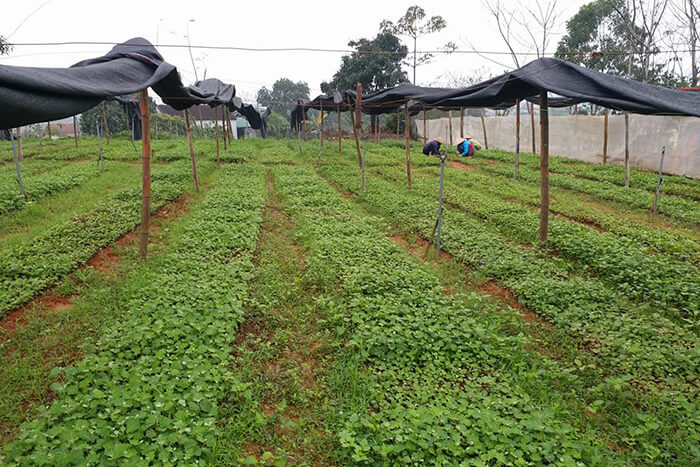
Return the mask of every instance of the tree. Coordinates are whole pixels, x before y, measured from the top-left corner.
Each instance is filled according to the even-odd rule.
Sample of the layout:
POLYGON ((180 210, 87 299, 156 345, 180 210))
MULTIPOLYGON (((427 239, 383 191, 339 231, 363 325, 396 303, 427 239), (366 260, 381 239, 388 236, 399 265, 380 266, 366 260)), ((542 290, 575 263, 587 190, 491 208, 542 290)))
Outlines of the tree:
POLYGON ((398 37, 389 32, 381 32, 372 40, 363 38, 348 43, 349 46, 355 49, 349 56, 343 56, 340 68, 329 83, 325 82, 321 83, 321 90, 328 95, 334 90, 340 90, 353 89, 359 81, 362 85, 364 93, 390 88, 408 80, 406 74, 401 68, 401 62, 406 58, 408 51, 407 47, 402 45, 398 37))
POLYGON ((628 58, 626 54, 619 52, 628 50, 627 39, 627 31, 624 22, 619 21, 613 2, 621 4, 621 0, 596 0, 581 7, 579 11, 566 22, 566 33, 559 42, 555 53, 556 57, 573 62, 594 70, 619 75, 624 75, 628 66, 628 58))
MULTIPOLYGON (((447 25, 446 20, 439 15, 426 19, 426 13, 422 7, 415 5, 408 8, 405 14, 395 23, 386 19, 380 23, 380 29, 384 32, 388 32, 400 36, 407 36, 413 40, 412 64, 406 63, 407 66, 412 66, 413 70, 413 84, 416 84, 416 68, 432 61, 434 54, 426 52, 418 54, 417 49, 417 41, 418 37, 434 33, 443 30, 447 25)), ((456 50, 457 46, 452 42, 448 42, 442 49, 448 53, 456 50)))
POLYGON ((4 36, 0 35, 0 55, 3 55, 11 53, 12 47, 4 36))
POLYGON ((286 115, 288 110, 297 99, 309 99, 309 85, 305 82, 294 82, 286 78, 280 78, 273 84, 272 91, 264 86, 258 90, 257 97, 257 101, 260 105, 268 107, 272 110, 286 115))

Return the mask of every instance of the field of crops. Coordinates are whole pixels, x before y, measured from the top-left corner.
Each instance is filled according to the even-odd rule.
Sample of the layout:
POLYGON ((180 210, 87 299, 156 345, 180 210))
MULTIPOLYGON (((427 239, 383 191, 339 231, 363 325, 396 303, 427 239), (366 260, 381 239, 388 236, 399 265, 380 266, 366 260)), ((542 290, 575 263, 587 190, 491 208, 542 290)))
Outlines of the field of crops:
POLYGON ((439 160, 421 155, 418 141, 412 146, 412 189, 407 189, 404 142, 391 140, 367 144, 364 187, 353 142, 346 141, 339 156, 336 142, 326 142, 320 157, 318 141, 241 140, 222 148, 219 167, 213 140, 194 140, 201 188, 195 193, 185 139, 154 141, 152 224, 148 261, 139 261, 136 231, 140 218, 140 147, 115 137, 104 152, 104 171, 98 166, 97 141, 25 141, 21 168, 27 196, 19 195, 10 145, 0 141, 0 464, 8 465, 545 465, 699 465, 700 457, 700 180, 665 176, 657 216, 649 213, 657 182, 654 174, 632 171, 630 188, 624 188, 624 169, 555 158, 550 161, 550 224, 547 250, 538 247, 539 199, 539 158, 523 153, 517 180, 513 176, 513 155, 499 150, 482 151, 469 161, 451 157, 445 169, 442 254, 438 259, 431 241, 438 208, 439 160))

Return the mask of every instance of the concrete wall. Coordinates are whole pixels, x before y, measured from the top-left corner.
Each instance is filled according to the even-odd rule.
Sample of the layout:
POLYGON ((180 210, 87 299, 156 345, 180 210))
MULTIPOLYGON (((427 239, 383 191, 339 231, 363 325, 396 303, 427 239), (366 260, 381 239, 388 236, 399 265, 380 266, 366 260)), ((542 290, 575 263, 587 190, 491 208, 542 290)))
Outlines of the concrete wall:
MULTIPOLYGON (((700 178, 700 118, 630 115, 630 162, 632 166, 645 170, 657 171, 662 147, 666 146, 664 173, 700 178)), ((602 163, 604 116, 550 116, 550 154, 590 162, 602 163)), ((489 148, 515 151, 515 115, 502 117, 485 117, 489 148)), ((624 115, 610 115, 609 120, 607 161, 614 163, 624 163, 624 115)), ((521 118, 521 152, 532 152, 532 129, 528 113, 522 113, 521 118)), ((480 117, 464 117, 464 134, 474 137, 483 144, 484 138, 480 117)), ((428 137, 448 137, 448 118, 428 120, 428 137)), ((459 140, 460 132, 458 115, 452 119, 452 134, 455 145, 459 140)), ((539 152, 539 116, 535 115, 535 141, 539 152)), ((422 138, 423 120, 416 120, 418 133, 422 138)))

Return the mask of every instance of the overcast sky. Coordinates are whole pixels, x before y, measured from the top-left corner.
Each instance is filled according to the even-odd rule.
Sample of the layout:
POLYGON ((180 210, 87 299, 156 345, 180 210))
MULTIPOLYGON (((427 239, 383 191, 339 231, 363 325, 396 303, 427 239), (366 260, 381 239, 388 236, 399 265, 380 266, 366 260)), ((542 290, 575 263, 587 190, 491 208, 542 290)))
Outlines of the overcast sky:
MULTIPOLYGON (((375 36, 383 19, 397 20, 415 1, 370 1, 340 2, 308 0, 303 2, 278 1, 236 2, 208 1, 141 1, 100 2, 93 0, 24 0, 5 7, 0 18, 0 33, 14 43, 82 41, 120 42, 140 35, 155 44, 185 44, 187 31, 192 45, 248 47, 252 48, 303 47, 346 50, 349 40, 375 36)), ((308 82, 312 97, 320 93, 320 82, 329 80, 338 68, 342 52, 258 52, 198 49, 193 52, 200 79, 206 74, 236 85, 238 95, 249 101, 253 101, 260 86, 270 87, 279 77, 308 82)), ((447 20, 447 29, 418 40, 418 50, 435 50, 451 40, 462 50, 471 50, 471 46, 482 51, 507 51, 494 22, 480 1, 431 0, 417 3, 425 9, 428 16, 441 15, 447 20)), ((63 46, 16 46, 10 55, 0 57, 0 64, 48 67, 66 67, 80 60, 103 55, 111 48, 106 45, 67 45, 63 46)), ((487 75, 501 73, 505 68, 479 56, 468 54, 439 55, 432 63, 418 68, 417 85, 444 84, 448 74, 469 76, 476 69, 485 69, 487 75)), ((187 49, 160 47, 160 51, 166 60, 179 68, 186 85, 195 81, 195 75, 187 49)), ((559 19, 549 52, 553 51, 565 28, 565 22, 588 0, 558 0, 559 19)), ((508 8, 525 8, 535 0, 500 0, 508 8)), ((512 67, 512 61, 506 56, 490 55, 491 59, 512 67)))

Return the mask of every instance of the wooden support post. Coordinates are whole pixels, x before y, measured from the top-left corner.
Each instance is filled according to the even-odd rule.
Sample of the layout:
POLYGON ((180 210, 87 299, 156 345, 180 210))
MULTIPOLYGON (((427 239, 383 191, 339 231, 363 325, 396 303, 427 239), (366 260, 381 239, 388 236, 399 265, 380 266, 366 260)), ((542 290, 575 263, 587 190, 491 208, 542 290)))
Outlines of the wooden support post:
POLYGON ((28 199, 28 196, 25 191, 23 185, 21 174, 16 146, 14 136, 12 131, 10 129, 10 136, 12 144, 14 159, 18 183, 21 195, 28 199))
MULTIPOLYGON (((452 127, 452 110, 448 111, 448 116, 449 136, 449 145, 451 146, 455 145, 453 144, 452 127)), ((448 140, 445 140, 446 144, 448 143, 448 140)))
POLYGON ((320 114, 321 120, 320 124, 319 143, 319 150, 317 160, 317 167, 320 168, 321 164, 322 151, 323 139, 323 125, 324 121, 323 110, 323 103, 321 100, 320 105, 320 114))
POLYGON ((226 123, 225 112, 227 111, 226 106, 222 107, 222 115, 221 122, 222 126, 223 138, 224 149, 226 152, 227 148, 227 128, 226 123))
POLYGON ((232 124, 230 116, 230 111, 227 107, 226 112, 226 114, 228 126, 228 129, 229 145, 233 139, 233 135, 232 124))
POLYGON ((102 101, 100 104, 100 107, 103 121, 103 125, 105 130, 105 134, 107 145, 111 144, 110 143, 110 134, 104 104, 102 101))
POLYGON ((539 238, 540 248, 544 249, 547 245, 548 229, 549 203, 549 172, 548 168, 549 146, 549 129, 548 100, 547 91, 543 90, 540 93, 540 158, 541 180, 541 210, 540 217, 539 238))
POLYGON ((484 139, 484 148, 487 149, 489 148, 488 143, 486 127, 485 121, 484 110, 482 107, 481 112, 481 120, 483 133, 484 139))
POLYGON ((427 115, 425 107, 423 107, 423 144, 425 145, 427 142, 427 115))
POLYGON ((78 131, 77 124, 77 117, 75 116, 73 116, 74 134, 75 146, 78 147, 79 143, 78 131))
POLYGON ((51 121, 47 122, 47 125, 48 137, 50 141, 52 138, 51 125, 51 121))
POLYGON ((21 127, 17 127, 16 132, 17 130, 17 148, 19 161, 23 161, 23 153, 22 136, 21 127))
POLYGON ((188 110, 184 110, 185 118, 186 128, 189 147, 191 158, 191 162, 193 173, 193 178, 194 182, 195 192, 199 192, 199 187, 194 153, 193 144, 192 134, 191 130, 189 114, 188 110))
POLYGON ((609 120, 608 113, 609 115, 608 109, 605 109, 604 118, 604 129, 603 152, 603 159, 602 163, 605 165, 607 161, 608 138, 608 118, 609 120))
POLYGON ((630 185, 630 180, 629 151, 629 113, 625 111, 625 146, 624 153, 625 175, 625 186, 627 189, 630 185))
POLYGON ((218 107, 214 107, 215 130, 216 140, 216 146, 217 166, 221 167, 220 166, 220 149, 219 134, 218 113, 218 107))
POLYGON ((535 129, 534 110, 534 104, 528 102, 528 107, 530 115, 530 119, 532 138, 532 154, 536 153, 536 141, 535 137, 536 133, 535 129))
POLYGON ((200 105, 197 106, 198 110, 200 123, 201 133, 202 138, 204 138, 206 136, 205 131, 203 124, 203 119, 202 106, 200 105))
MULTIPOLYGON (((355 115, 353 121, 354 135, 355 139, 358 158, 358 164, 361 169, 362 161, 359 139, 359 132, 361 131, 362 121, 361 107, 362 103, 362 84, 358 82, 356 90, 356 104, 354 109, 355 115)), ((351 117, 353 111, 351 107, 351 117)))
POLYGON ((135 127, 134 129, 135 121, 135 115, 132 115, 131 137, 132 148, 134 152, 135 153, 136 153, 135 144, 135 127))
POLYGON ((102 171, 104 170, 103 163, 103 155, 101 141, 101 134, 100 129, 99 122, 96 121, 96 131, 98 139, 98 144, 99 158, 101 170, 102 171))
POLYGON ((338 154, 342 156, 342 136, 341 119, 341 115, 340 104, 338 104, 337 107, 338 130, 338 154))
POLYGON ((324 118, 323 107, 323 103, 321 100, 320 105, 320 118, 321 116, 320 123, 320 147, 322 151, 324 133, 324 118))
POLYGON ((365 177, 366 155, 366 138, 363 138, 362 153, 361 175, 361 192, 365 192, 365 177))
POLYGON ((151 163, 150 116, 147 90, 143 90, 140 94, 140 104, 142 116, 142 214, 139 247, 139 252, 142 259, 146 259, 148 245, 151 190, 151 163))
POLYGON ((517 179, 519 167, 520 145, 520 100, 516 98, 516 113, 515 136, 515 158, 514 175, 514 179, 517 179))
POLYGON ((460 138, 464 138, 464 108, 460 108, 460 138))
POLYGON ((406 159, 407 181, 407 186, 410 191, 412 184, 411 176, 410 153, 410 129, 408 109, 408 104, 406 101, 405 108, 405 122, 406 120, 405 129, 405 141, 406 159))
POLYGON ((440 169, 439 192, 439 200, 438 213, 436 225, 436 260, 440 260, 441 236, 441 225, 443 205, 443 194, 444 172, 445 164, 446 160, 446 156, 440 155, 440 169))
POLYGON ((659 170, 657 185, 653 204, 652 209, 653 214, 656 215, 658 212, 658 201, 660 193, 660 190, 662 182, 662 173, 665 154, 665 146, 663 146, 662 151, 660 163, 659 170))

